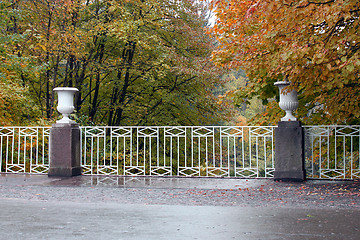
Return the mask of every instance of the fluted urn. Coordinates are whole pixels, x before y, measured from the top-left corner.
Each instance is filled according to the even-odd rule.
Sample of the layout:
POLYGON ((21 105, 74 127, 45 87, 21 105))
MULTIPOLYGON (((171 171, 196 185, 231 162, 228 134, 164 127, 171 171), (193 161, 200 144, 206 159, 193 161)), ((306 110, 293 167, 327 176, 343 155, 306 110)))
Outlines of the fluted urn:
POLYGON ((77 88, 67 87, 58 87, 53 89, 55 90, 53 91, 57 92, 58 96, 58 104, 57 109, 63 116, 64 117, 56 122, 59 123, 76 123, 70 119, 69 118, 69 114, 71 114, 74 110, 75 109, 74 104, 74 95, 78 90, 77 88))
POLYGON ((293 111, 296 110, 299 105, 297 94, 296 90, 287 91, 283 91, 283 89, 291 84, 290 82, 286 81, 280 81, 273 84, 279 88, 280 96, 280 100, 279 104, 280 108, 286 112, 286 114, 282 119, 281 117, 281 121, 297 121, 297 118, 292 115, 293 111))

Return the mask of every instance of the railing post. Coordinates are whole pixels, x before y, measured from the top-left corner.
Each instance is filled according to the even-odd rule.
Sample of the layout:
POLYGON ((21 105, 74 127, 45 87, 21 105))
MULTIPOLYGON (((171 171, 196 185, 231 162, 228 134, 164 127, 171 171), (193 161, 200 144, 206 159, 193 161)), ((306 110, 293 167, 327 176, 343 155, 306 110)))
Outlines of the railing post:
POLYGON ((79 175, 81 174, 80 157, 80 129, 78 124, 68 118, 68 115, 74 110, 73 101, 74 93, 79 90, 75 88, 56 88, 53 90, 58 92, 58 101, 59 103, 57 108, 59 112, 63 114, 63 118, 52 125, 50 132, 50 166, 48 174, 49 177, 53 176, 60 177, 69 177, 79 175))
POLYGON ((286 116, 282 118, 275 130, 275 163, 274 180, 291 181, 305 181, 305 174, 304 141, 304 130, 300 122, 292 115, 292 111, 298 107, 297 92, 293 90, 287 93, 283 92, 282 89, 290 84, 290 82, 278 82, 274 84, 279 87, 280 93, 280 102, 279 104, 282 109, 286 111, 286 116))
POLYGON ((283 121, 278 123, 278 126, 275 130, 275 163, 274 180, 291 181, 305 181, 304 154, 304 131, 300 121, 291 121, 285 122, 283 121))

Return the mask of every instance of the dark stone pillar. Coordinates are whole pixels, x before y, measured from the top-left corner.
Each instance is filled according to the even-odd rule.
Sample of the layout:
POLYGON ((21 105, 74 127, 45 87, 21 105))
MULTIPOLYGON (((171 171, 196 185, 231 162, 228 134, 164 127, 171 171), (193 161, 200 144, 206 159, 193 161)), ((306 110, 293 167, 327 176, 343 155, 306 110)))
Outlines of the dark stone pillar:
POLYGON ((80 157, 80 129, 78 124, 68 123, 57 123, 52 125, 50 132, 50 166, 48 174, 49 177, 53 176, 60 177, 69 177, 79 175, 81 174, 80 157))
POLYGON ((278 123, 278 126, 275 130, 275 165, 274 180, 291 181, 305 181, 304 156, 304 132, 300 121, 283 121, 278 123))

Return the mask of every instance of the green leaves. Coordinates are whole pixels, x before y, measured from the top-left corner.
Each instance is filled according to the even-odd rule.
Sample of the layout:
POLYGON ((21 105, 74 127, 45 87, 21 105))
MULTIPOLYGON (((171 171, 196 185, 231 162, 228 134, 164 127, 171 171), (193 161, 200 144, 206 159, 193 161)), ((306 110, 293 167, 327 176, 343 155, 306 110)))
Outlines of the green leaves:
MULTIPOLYGON (((213 49, 212 40, 204 33, 203 28, 207 23, 202 5, 189 0, 174 1, 141 1, 137 0, 125 1, 112 0, 98 1, 71 1, 67 0, 55 1, 42 0, 40 1, 18 1, 13 5, 18 14, 11 26, 18 26, 16 34, 9 34, 5 29, 3 38, 18 38, 2 45, 3 50, 9 49, 9 54, 4 55, 9 69, 9 62, 13 55, 21 56, 21 65, 11 67, 12 71, 4 72, 3 76, 11 77, 23 85, 27 92, 26 97, 31 99, 42 112, 42 116, 53 121, 57 116, 56 107, 56 97, 52 90, 56 86, 73 86, 80 90, 75 100, 77 115, 84 122, 88 121, 94 124, 121 125, 167 125, 214 124, 226 117, 228 110, 220 104, 212 92, 220 80, 218 76, 223 72, 208 60, 213 49)), ((12 16, 13 12, 7 7, 6 12, 12 16)), ((3 30, 10 21, 3 21, 3 30)), ((1 4, 9 3, 13 1, 2 1, 1 4)))

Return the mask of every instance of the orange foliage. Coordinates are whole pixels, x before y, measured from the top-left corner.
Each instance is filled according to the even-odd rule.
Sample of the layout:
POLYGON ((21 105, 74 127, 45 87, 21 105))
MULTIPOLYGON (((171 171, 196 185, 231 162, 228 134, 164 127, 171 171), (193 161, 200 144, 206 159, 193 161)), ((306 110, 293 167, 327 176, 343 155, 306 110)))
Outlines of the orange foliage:
MULTIPOLYGON (((219 65, 231 68, 242 67, 247 73, 251 82, 248 86, 248 97, 259 94, 262 99, 272 97, 276 92, 273 83, 279 80, 287 79, 293 83, 293 87, 298 88, 301 104, 300 111, 304 117, 315 109, 322 116, 319 121, 333 123, 348 123, 360 118, 360 70, 360 58, 359 54, 360 44, 360 36, 358 32, 360 19, 360 2, 356 0, 317 1, 299 0, 216 0, 210 4, 217 17, 215 25, 207 31, 216 37, 219 43, 217 50, 213 54, 212 60, 219 65)), ((309 117, 307 121, 318 121, 318 119, 309 117)))

